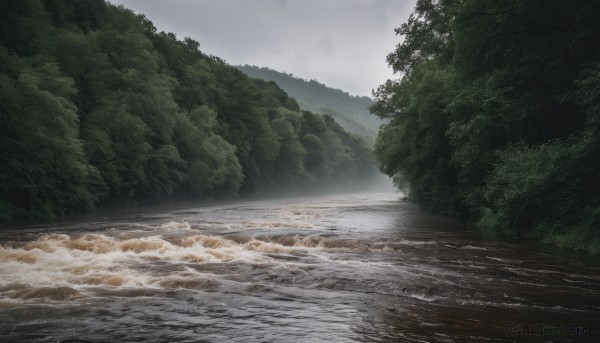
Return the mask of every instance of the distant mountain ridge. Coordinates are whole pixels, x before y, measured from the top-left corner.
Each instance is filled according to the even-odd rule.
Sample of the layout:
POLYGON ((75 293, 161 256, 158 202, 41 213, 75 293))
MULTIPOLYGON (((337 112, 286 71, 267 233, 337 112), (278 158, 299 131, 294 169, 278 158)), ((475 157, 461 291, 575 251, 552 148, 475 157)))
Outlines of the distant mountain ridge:
POLYGON ((246 65, 235 67, 251 77, 262 79, 268 81, 273 81, 287 93, 297 101, 301 109, 323 114, 330 114, 342 127, 351 132, 372 140, 376 137, 379 127, 383 123, 380 119, 374 116, 370 115, 368 108, 373 102, 371 98, 364 96, 353 96, 339 89, 333 89, 315 80, 308 81, 289 74, 263 67, 246 65))

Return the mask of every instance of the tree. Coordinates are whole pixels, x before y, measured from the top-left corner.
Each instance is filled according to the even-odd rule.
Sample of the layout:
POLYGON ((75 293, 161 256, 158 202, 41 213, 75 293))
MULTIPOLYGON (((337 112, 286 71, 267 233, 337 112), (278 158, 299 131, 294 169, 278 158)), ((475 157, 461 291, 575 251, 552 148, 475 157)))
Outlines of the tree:
POLYGON ((335 142, 335 152, 340 151, 345 166, 338 169, 350 177, 360 177, 357 166, 362 164, 361 140, 356 140, 319 115, 300 112, 297 103, 274 83, 249 78, 217 57, 203 54, 199 43, 190 38, 179 41, 174 34, 159 32, 145 16, 100 0, 27 0, 2 2, 0 17, 0 92, 0 219, 55 216, 101 207, 130 206, 166 199, 226 197, 254 193, 265 187, 308 189, 332 175, 329 159, 336 154, 327 150, 328 145, 319 141, 335 142), (300 138, 313 133, 311 149, 317 156, 311 160, 300 138), (311 163, 312 173, 307 172, 305 163, 311 163))
POLYGON ((387 58, 394 71, 404 73, 399 80, 388 81, 375 92, 376 101, 371 108, 372 113, 391 121, 381 129, 374 151, 384 172, 408 183, 411 197, 429 210, 457 215, 478 222, 481 227, 513 235, 555 236, 572 230, 598 236, 598 202, 597 176, 598 141, 595 137, 598 90, 597 64, 600 59, 598 24, 591 15, 600 11, 598 2, 522 1, 490 2, 481 0, 457 1, 419 0, 413 15, 396 32, 406 37, 387 58))
POLYGON ((25 216, 50 216, 63 215, 73 210, 93 209, 94 203, 106 195, 106 191, 100 181, 98 170, 88 164, 78 133, 78 121, 74 104, 71 100, 75 92, 72 80, 61 75, 56 64, 42 57, 33 59, 19 59, 2 51, 2 60, 9 61, 0 77, 1 116, 0 157, 0 178, 1 182, 0 215, 3 219, 25 216))

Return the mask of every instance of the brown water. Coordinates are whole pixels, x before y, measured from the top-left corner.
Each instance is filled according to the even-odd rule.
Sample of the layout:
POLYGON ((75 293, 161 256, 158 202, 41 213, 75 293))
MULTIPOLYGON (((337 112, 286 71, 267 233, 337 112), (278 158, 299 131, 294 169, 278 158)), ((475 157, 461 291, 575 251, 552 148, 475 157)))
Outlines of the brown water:
POLYGON ((550 254, 522 243, 483 240, 457 222, 426 213, 390 194, 364 194, 250 202, 84 220, 80 222, 4 229, 0 234, 0 341, 31 342, 83 341, 242 342, 414 342, 521 341, 559 342, 600 341, 600 270, 597 261, 550 254), (524 335, 529 325, 564 326, 567 334, 538 336, 524 335), (588 335, 567 335, 572 327, 584 329, 588 335), (508 328, 515 324, 525 331, 513 336, 508 328))

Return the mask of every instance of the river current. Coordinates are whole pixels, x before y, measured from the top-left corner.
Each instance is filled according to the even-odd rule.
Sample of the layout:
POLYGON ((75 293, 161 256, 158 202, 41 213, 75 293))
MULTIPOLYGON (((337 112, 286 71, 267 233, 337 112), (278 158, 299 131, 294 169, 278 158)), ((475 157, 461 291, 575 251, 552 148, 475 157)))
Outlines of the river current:
POLYGON ((554 342, 599 342, 600 325, 600 267, 596 260, 561 254, 528 243, 487 240, 457 221, 428 214, 393 194, 373 193, 206 205, 104 217, 89 217, 73 222, 21 225, 0 230, 0 341, 7 342, 380 342, 514 342, 527 341, 554 342))

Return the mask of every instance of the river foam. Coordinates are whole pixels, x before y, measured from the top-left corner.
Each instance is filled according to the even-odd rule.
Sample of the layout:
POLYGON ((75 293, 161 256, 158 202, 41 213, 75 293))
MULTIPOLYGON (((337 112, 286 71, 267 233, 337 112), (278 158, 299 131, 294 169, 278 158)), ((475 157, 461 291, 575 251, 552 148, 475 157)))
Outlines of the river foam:
POLYGON ((568 319, 585 328, 598 322, 598 267, 540 254, 518 243, 484 241, 464 230, 461 223, 422 212, 413 204, 397 201, 393 194, 382 196, 353 195, 220 204, 183 210, 127 214, 121 217, 94 217, 87 221, 68 220, 64 223, 3 228, 0 232, 0 340, 20 342, 74 341, 198 341, 199 337, 207 342, 318 341, 336 342, 455 341, 498 341, 508 325, 524 318, 533 318, 544 324, 568 319))
POLYGON ((57 233, 43 235, 31 241, 6 243, 0 247, 0 297, 16 299, 30 299, 45 298, 55 300, 75 299, 84 296, 99 287, 110 288, 174 288, 197 289, 215 286, 215 281, 208 281, 206 274, 190 268, 198 265, 240 262, 248 264, 285 265, 307 253, 318 255, 324 251, 398 251, 404 246, 428 244, 424 242, 399 241, 395 242, 361 242, 357 240, 296 234, 258 235, 237 234, 217 235, 205 234, 200 230, 192 229, 188 222, 169 222, 158 226, 136 226, 134 230, 108 231, 101 233, 57 233))

